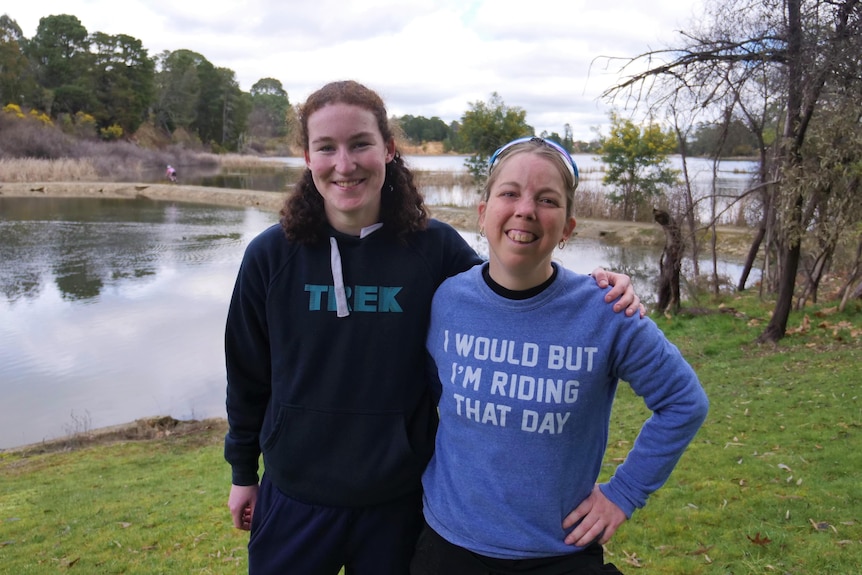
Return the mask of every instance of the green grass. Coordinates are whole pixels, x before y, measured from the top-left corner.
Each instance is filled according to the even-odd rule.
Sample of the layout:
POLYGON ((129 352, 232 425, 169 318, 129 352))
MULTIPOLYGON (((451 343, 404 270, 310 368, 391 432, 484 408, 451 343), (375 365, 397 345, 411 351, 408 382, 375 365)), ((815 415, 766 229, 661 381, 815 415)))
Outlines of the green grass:
MULTIPOLYGON (((627 572, 658 574, 857 574, 862 563, 862 404, 858 393, 862 360, 862 319, 858 308, 841 315, 828 312, 820 319, 814 309, 792 315, 789 335, 777 346, 759 346, 752 343, 768 321, 768 308, 748 296, 732 302, 719 313, 693 317, 657 318, 657 322, 695 368, 712 402, 709 417, 664 488, 653 495, 648 505, 623 526, 607 547, 611 560, 627 572), (809 330, 797 330, 808 315, 809 330)), ((621 385, 614 411, 606 474, 626 454, 647 411, 628 388, 621 385)))
MULTIPOLYGON (((709 418, 665 486, 621 528, 607 547, 607 558, 628 574, 660 575, 857 574, 862 561, 862 406, 858 392, 862 359, 862 311, 858 305, 842 315, 822 307, 792 314, 789 335, 776 346, 752 343, 766 324, 770 307, 748 296, 693 314, 655 318, 670 339, 678 345, 698 373, 712 403, 709 418)), ((147 440, 94 444, 67 451, 40 454, 9 452, 0 454, 0 571, 11 573, 233 574, 246 572, 246 533, 232 529, 226 505, 230 476, 222 457, 223 421, 199 431, 147 440)), ((604 474, 610 473, 630 447, 647 411, 626 385, 619 386, 604 474)))

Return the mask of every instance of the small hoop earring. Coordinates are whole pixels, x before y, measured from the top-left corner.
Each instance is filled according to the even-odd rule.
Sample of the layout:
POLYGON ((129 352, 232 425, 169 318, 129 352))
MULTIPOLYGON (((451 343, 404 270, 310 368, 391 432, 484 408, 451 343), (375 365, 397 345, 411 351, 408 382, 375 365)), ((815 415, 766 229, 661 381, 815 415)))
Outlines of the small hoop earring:
POLYGON ((487 237, 486 236, 485 233, 484 228, 480 228, 479 232, 479 236, 483 238, 487 237))
POLYGON ((567 242, 565 239, 561 239, 558 245, 558 246, 560 250, 564 249, 565 246, 567 242))

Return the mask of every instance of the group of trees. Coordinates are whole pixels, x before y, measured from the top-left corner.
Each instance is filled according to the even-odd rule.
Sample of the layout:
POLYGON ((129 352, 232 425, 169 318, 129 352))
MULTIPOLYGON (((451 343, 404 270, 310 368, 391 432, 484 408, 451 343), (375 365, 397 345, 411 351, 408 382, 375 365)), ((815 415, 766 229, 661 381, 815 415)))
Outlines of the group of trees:
MULTIPOLYGON (((761 288, 777 297, 774 312, 759 340, 775 342, 785 335, 790 309, 816 299, 818 288, 840 248, 853 257, 843 271, 842 307, 851 295, 860 291, 859 281, 862 276, 862 52, 862 3, 858 0, 710 0, 699 20, 680 34, 676 46, 643 54, 627 61, 622 70, 639 70, 604 92, 609 102, 621 101, 674 129, 685 159, 689 135, 700 126, 709 125, 717 143, 710 152, 717 158, 720 152, 737 145, 739 133, 746 130, 759 156, 760 171, 746 199, 755 200, 760 225, 738 288, 742 289, 755 259, 762 256, 764 276, 761 288)), ((689 187, 681 214, 696 261, 697 205, 689 187)), ((715 215, 717 193, 710 197, 715 215)))
POLYGON ((146 121, 170 134, 176 134, 218 150, 237 150, 254 142, 286 135, 286 120, 290 106, 287 94, 278 80, 265 78, 257 82, 248 93, 241 91, 234 70, 215 66, 202 55, 188 50, 166 51, 152 58, 138 39, 122 34, 89 33, 76 16, 54 15, 42 18, 34 36, 26 39, 17 23, 6 14, 0 16, 0 105, 12 104, 42 112, 66 125, 74 124, 81 117, 93 118, 97 134, 106 140, 132 135, 146 121))

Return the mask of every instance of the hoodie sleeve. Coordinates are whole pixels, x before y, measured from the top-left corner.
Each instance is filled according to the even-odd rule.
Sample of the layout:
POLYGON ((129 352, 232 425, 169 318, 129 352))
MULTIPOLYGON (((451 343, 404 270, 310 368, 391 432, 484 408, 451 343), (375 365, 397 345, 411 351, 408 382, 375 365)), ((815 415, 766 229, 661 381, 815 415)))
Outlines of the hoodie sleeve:
POLYGON ((271 368, 270 347, 266 314, 267 280, 262 258, 257 256, 254 247, 258 243, 252 242, 246 252, 237 277, 228 313, 225 334, 225 356, 227 376, 227 388, 226 405, 229 430, 225 439, 224 456, 232 467, 232 483, 236 485, 252 485, 258 482, 258 469, 260 453, 259 437, 265 414, 271 394, 271 368))

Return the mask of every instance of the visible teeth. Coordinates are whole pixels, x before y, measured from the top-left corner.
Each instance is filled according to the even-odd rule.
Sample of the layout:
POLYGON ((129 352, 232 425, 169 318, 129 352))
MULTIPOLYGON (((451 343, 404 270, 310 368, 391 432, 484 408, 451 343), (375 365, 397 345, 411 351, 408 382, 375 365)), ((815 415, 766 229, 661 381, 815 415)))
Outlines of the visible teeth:
POLYGON ((530 233, 516 230, 512 230, 507 232, 507 236, 512 240, 517 242, 528 243, 534 240, 535 236, 530 233))
POLYGON ((336 184, 340 187, 351 187, 359 184, 361 180, 354 180, 350 181, 346 181, 336 182, 336 184))

